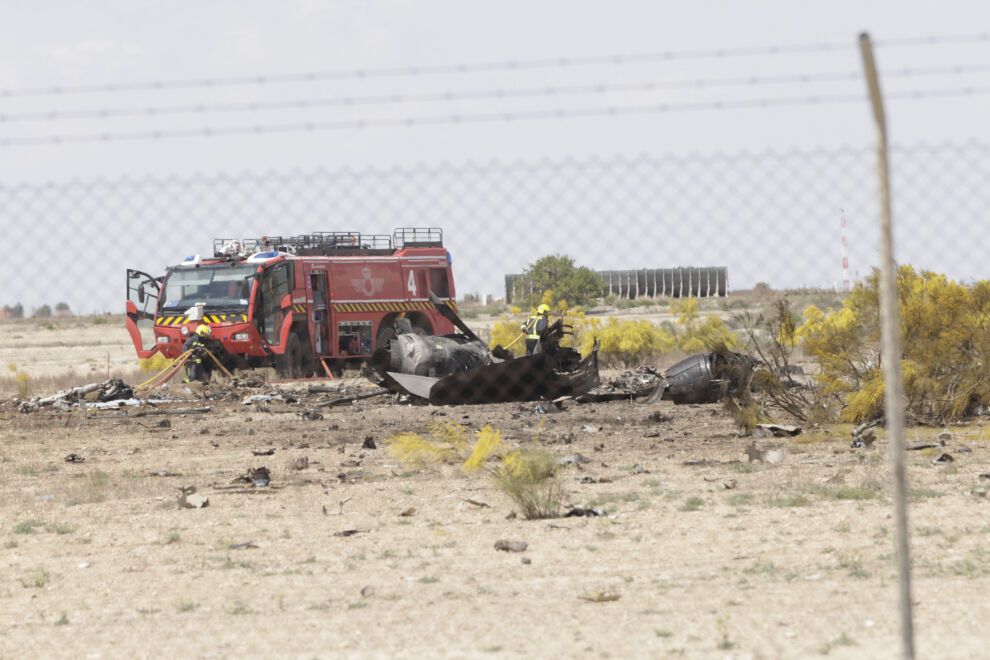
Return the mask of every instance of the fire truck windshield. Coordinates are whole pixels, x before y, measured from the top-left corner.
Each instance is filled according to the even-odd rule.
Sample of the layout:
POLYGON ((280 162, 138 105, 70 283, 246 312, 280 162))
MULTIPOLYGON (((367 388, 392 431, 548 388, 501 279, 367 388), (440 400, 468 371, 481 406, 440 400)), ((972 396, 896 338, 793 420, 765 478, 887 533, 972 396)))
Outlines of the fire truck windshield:
POLYGON ((224 265, 195 267, 193 268, 178 268, 171 271, 165 280, 163 309, 184 309, 202 302, 207 308, 244 309, 248 307, 252 283, 257 267, 253 265, 232 266, 224 265))

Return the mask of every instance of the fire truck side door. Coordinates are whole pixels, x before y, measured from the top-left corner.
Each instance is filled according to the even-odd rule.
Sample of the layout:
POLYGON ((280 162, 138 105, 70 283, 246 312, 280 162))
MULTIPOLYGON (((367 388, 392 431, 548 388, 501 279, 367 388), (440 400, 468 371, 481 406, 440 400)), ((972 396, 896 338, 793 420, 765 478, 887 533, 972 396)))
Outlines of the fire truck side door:
POLYGON ((160 285, 157 279, 146 273, 128 268, 127 277, 126 326, 140 358, 148 358, 158 350, 154 334, 155 317, 160 293, 160 285))
POLYGON ((289 264, 283 262, 266 269, 259 278, 259 291, 255 319, 262 336, 269 345, 277 345, 281 342, 279 334, 286 311, 282 307, 284 299, 290 294, 292 288, 289 264))

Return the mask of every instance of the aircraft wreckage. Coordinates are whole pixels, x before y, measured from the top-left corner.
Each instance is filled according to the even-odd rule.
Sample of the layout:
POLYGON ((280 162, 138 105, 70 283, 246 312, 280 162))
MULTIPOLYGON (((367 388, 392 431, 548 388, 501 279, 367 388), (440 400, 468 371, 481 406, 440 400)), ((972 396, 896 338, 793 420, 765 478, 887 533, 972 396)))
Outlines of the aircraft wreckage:
POLYGON ((560 320, 550 325, 541 335, 539 352, 518 358, 499 346, 492 350, 449 308, 438 300, 432 300, 437 309, 461 331, 459 335, 437 336, 421 335, 398 326, 399 334, 372 356, 371 364, 382 385, 390 390, 427 400, 434 405, 475 404, 538 400, 580 395, 599 385, 597 346, 587 358, 582 359, 577 350, 559 345, 566 328, 560 320))
POLYGON ((721 351, 694 355, 674 365, 645 391, 595 391, 601 384, 598 365, 598 341, 585 359, 573 348, 560 346, 567 328, 560 319, 549 325, 541 335, 538 353, 517 358, 499 345, 491 350, 449 307, 430 296, 438 311, 452 322, 461 334, 438 336, 418 334, 407 321, 397 323, 397 336, 373 354, 369 378, 389 390, 440 405, 478 404, 546 400, 569 397, 585 401, 603 401, 633 398, 650 402, 665 398, 679 404, 715 402, 733 389, 748 385, 752 364, 748 357, 727 351, 721 351))

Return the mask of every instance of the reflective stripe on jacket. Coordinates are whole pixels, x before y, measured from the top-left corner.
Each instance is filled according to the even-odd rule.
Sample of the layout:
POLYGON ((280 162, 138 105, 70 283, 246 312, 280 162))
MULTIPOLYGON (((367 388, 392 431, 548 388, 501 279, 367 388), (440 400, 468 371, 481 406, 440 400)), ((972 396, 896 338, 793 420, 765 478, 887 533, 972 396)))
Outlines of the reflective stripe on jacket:
POLYGON ((540 339, 540 334, 547 326, 547 318, 542 315, 533 315, 523 325, 523 329, 526 333, 526 339, 540 339))

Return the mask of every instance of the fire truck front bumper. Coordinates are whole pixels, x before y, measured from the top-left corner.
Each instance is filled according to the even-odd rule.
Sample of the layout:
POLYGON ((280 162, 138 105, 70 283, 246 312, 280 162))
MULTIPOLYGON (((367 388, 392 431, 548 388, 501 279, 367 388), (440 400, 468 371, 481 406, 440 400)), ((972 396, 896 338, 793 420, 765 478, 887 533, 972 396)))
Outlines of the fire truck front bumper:
MULTIPOLYGON (((264 347, 264 342, 255 326, 250 323, 237 323, 235 324, 211 325, 210 336, 222 345, 226 353, 233 356, 246 357, 263 357, 269 354, 264 347)), ((166 357, 174 359, 183 353, 182 347, 187 338, 194 333, 200 322, 190 322, 180 327, 168 326, 156 326, 155 330, 156 342, 160 352, 166 357)))

